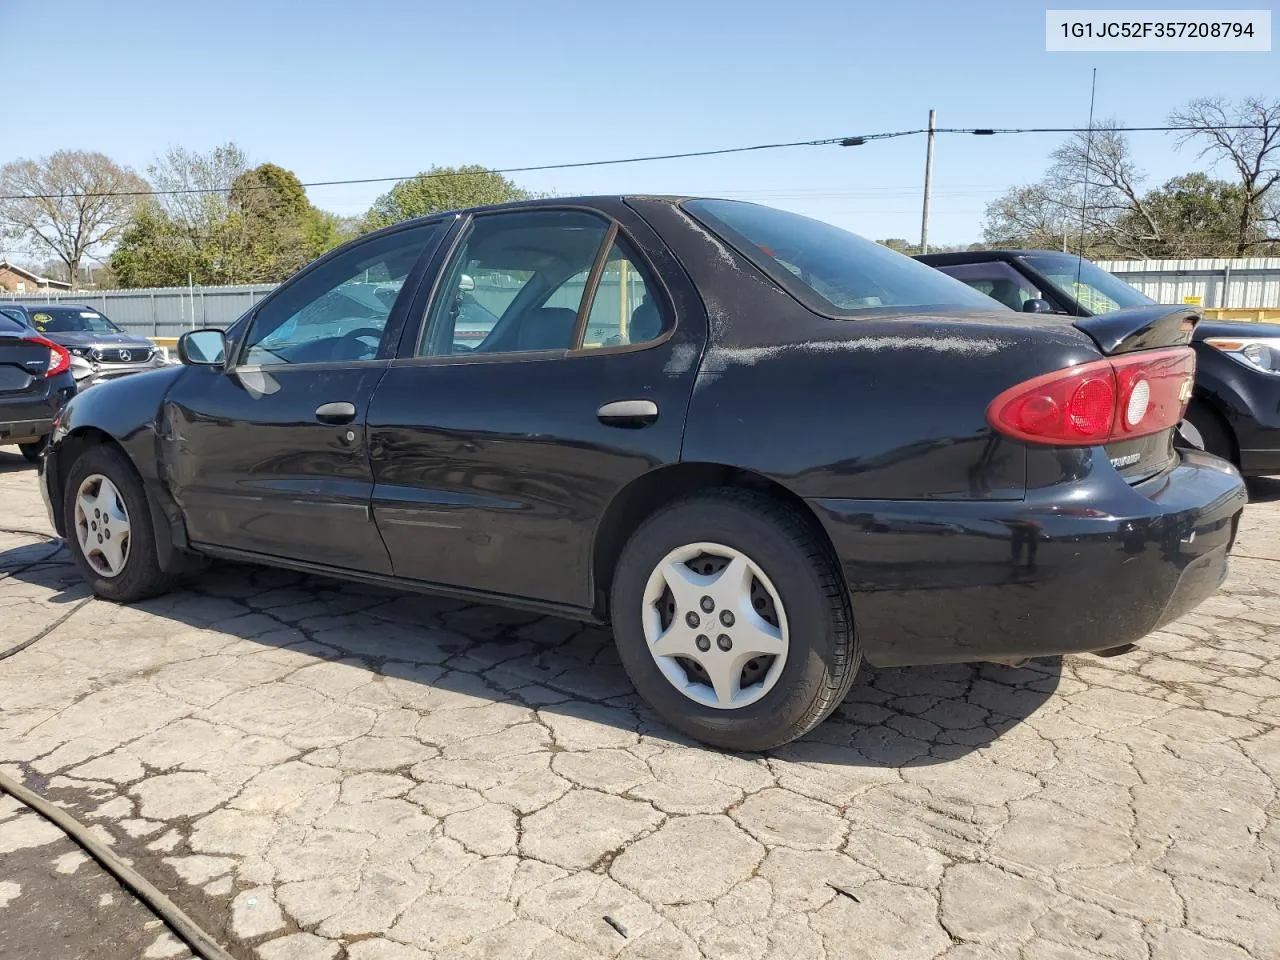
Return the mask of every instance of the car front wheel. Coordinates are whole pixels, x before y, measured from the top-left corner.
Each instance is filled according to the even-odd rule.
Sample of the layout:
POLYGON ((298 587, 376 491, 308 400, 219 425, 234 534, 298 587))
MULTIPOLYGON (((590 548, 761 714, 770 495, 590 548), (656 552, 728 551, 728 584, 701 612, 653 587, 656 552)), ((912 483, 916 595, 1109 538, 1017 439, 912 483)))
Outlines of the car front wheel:
POLYGON ((713 746, 740 751, 760 751, 789 742, 814 728, 841 702, 852 684, 860 658, 846 594, 830 550, 809 523, 778 501, 750 490, 720 489, 680 501, 651 516, 634 534, 624 550, 614 577, 611 606, 614 634, 624 666, 640 694, 674 727, 713 746))
POLYGON ((172 585, 174 579, 160 570, 150 515, 142 483, 133 466, 122 452, 113 447, 103 445, 88 448, 72 465, 64 492, 63 519, 71 555, 97 596, 117 602, 130 602, 162 593, 172 585))

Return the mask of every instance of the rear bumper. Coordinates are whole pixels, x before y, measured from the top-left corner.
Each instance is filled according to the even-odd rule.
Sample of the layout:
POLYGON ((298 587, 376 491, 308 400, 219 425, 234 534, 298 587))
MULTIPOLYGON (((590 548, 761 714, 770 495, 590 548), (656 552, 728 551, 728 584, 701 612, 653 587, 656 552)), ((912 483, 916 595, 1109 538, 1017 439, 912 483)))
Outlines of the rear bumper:
POLYGON ((879 666, 1018 658, 1100 650, 1130 643, 1192 609, 1215 591, 1226 575, 1227 557, 1247 497, 1241 476, 1226 462, 1198 452, 1183 452, 1177 467, 1133 488, 1104 467, 1081 485, 1049 487, 1017 502, 957 502, 810 500, 833 542, 851 593, 856 625, 867 660, 879 666))
POLYGON ((54 425, 52 417, 46 418, 15 420, 10 420, 0 417, 0 445, 32 442, 50 434, 54 425))

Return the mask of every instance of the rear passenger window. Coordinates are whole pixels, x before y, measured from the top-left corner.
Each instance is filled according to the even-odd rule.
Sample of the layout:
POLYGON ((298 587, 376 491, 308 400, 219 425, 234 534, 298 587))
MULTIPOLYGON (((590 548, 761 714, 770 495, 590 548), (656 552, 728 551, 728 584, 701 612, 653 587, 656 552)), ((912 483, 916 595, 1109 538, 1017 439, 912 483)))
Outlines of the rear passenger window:
POLYGON ((643 343, 658 338, 664 330, 663 318, 643 272, 637 266, 638 258, 631 254, 625 241, 619 237, 612 246, 599 281, 588 317, 582 345, 586 349, 643 343))

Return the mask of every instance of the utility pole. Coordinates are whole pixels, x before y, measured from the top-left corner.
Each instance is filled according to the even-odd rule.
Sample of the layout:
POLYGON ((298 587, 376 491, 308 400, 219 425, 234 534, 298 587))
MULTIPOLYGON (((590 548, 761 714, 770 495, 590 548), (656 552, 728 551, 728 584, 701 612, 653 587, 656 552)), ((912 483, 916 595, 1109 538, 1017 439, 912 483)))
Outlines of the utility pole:
POLYGON ((927 148, 924 185, 920 249, 920 254, 928 253, 928 237, 933 161, 936 132, 936 110, 930 109, 929 113, 927 135, 927 148))

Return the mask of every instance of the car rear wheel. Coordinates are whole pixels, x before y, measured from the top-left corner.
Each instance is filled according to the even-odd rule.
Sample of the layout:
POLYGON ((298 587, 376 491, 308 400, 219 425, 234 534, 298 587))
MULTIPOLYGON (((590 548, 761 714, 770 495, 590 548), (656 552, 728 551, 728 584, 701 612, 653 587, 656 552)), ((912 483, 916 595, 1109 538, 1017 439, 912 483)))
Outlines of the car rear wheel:
POLYGON ((675 728, 706 743, 731 750, 758 751, 784 744, 813 729, 842 701, 854 680, 860 659, 847 598, 830 549, 801 517, 772 498, 752 491, 725 488, 682 500, 656 513, 637 530, 625 548, 614 577, 611 606, 614 633, 621 660, 639 693, 675 728))
POLYGON ((1235 448, 1227 425, 1215 411, 1198 401, 1193 401, 1188 408, 1183 421, 1179 429, 1183 436, 1200 449, 1229 461, 1235 461, 1235 448))
POLYGON ((97 596, 117 602, 130 602, 162 593, 173 584, 174 578, 160 570, 149 510, 141 480, 124 454, 113 447, 103 445, 89 448, 75 461, 69 473, 63 500, 63 519, 71 555, 97 596))

